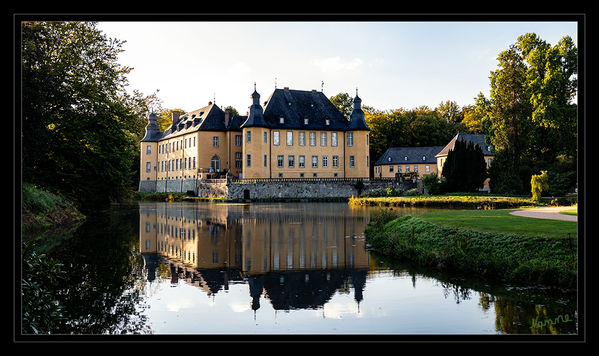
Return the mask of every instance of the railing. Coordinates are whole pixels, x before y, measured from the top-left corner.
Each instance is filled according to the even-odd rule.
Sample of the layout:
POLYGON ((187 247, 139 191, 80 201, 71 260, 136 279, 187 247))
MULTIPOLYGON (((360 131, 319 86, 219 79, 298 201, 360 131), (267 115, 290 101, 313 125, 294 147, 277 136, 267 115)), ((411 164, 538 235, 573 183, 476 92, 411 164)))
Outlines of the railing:
POLYGON ((319 178, 253 178, 231 179, 231 182, 235 184, 253 183, 272 182, 305 182, 316 183, 323 182, 321 183, 330 182, 346 182, 350 183, 365 182, 378 182, 376 181, 385 182, 391 182, 396 181, 396 179, 387 177, 385 178, 324 178, 319 178))

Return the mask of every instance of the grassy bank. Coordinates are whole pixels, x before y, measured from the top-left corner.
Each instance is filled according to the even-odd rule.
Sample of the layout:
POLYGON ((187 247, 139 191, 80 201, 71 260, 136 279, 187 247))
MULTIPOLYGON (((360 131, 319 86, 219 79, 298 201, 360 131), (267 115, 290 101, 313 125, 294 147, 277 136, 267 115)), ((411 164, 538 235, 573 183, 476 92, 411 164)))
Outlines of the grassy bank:
POLYGON ((461 209, 503 209, 516 208, 524 206, 533 206, 538 205, 530 199, 519 197, 491 196, 479 195, 444 195, 436 196, 425 195, 413 197, 369 197, 357 198, 353 197, 349 199, 349 204, 355 206, 372 206, 395 207, 443 207, 461 209))
MULTIPOLYGON (((548 234, 521 234, 492 231, 481 231, 476 229, 439 225, 422 217, 408 215, 397 218, 387 211, 375 216, 365 231, 368 243, 380 253, 401 260, 413 262, 423 266, 435 267, 439 269, 472 274, 482 277, 519 283, 548 285, 566 288, 575 288, 576 284, 577 256, 575 235, 571 238, 548 234)), ((481 213, 481 211, 474 211, 470 213, 481 213)))
POLYGON ((22 209, 21 214, 23 231, 46 230, 49 228, 62 228, 71 226, 84 220, 85 216, 79 212, 72 202, 61 196, 51 193, 27 183, 23 183, 22 190, 22 209))

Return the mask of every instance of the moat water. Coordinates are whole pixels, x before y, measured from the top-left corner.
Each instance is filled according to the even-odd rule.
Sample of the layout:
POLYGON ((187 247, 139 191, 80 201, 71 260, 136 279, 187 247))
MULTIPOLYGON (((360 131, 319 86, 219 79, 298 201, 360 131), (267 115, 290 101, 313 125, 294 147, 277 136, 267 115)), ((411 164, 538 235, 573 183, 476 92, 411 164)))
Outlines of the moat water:
MULTIPOLYGON (((48 250, 47 254, 65 265, 68 273, 51 286, 68 319, 56 333, 93 335, 104 334, 196 335, 210 337, 232 334, 247 337, 271 335, 383 335, 577 334, 578 330, 577 294, 541 287, 509 285, 400 264, 384 258, 369 250, 364 237, 364 229, 374 211, 382 208, 349 206, 345 203, 264 203, 234 204, 210 202, 192 203, 141 202, 138 206, 115 207, 105 214, 89 219, 72 234, 48 250)), ((399 209, 403 214, 424 209, 399 209)))

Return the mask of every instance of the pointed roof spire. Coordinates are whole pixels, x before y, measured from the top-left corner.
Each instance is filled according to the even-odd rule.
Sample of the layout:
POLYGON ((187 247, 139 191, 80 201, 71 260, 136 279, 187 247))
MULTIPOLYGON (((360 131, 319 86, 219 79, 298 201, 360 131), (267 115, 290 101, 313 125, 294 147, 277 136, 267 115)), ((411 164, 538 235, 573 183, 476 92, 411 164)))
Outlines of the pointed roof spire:
POLYGON ((353 101, 353 109, 350 115, 349 130, 369 130, 369 128, 365 121, 365 115, 361 108, 361 104, 362 100, 358 97, 358 89, 356 86, 356 95, 353 101))

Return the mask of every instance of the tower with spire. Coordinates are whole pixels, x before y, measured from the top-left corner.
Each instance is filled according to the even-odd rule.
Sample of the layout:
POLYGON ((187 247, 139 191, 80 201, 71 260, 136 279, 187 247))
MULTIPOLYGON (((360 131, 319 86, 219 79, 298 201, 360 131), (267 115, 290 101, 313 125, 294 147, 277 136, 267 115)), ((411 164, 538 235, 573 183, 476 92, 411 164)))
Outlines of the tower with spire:
POLYGON ((357 178, 363 176, 362 169, 354 169, 357 168, 362 168, 366 167, 368 173, 371 165, 369 154, 369 128, 365 120, 365 115, 361 107, 362 100, 358 95, 358 90, 356 87, 356 95, 353 101, 353 107, 350 116, 347 131, 345 133, 345 140, 347 148, 345 160, 346 167, 348 167, 346 177, 351 178, 357 178), (357 167, 357 165, 363 166, 365 167, 357 167))
POLYGON ((253 177, 270 178, 269 146, 270 142, 270 133, 269 126, 265 121, 263 108, 260 103, 260 95, 256 89, 256 83, 254 83, 254 92, 251 94, 252 104, 249 108, 247 120, 240 126, 242 130, 243 172, 243 177, 253 177))

